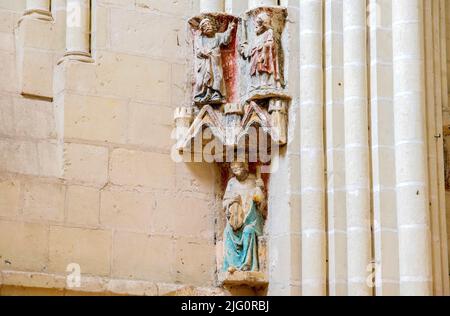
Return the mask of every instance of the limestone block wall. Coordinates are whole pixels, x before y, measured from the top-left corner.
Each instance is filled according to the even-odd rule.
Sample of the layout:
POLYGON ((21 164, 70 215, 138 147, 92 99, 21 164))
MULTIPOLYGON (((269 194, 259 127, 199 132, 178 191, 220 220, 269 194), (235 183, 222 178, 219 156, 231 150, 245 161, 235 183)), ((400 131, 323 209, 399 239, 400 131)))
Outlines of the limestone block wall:
POLYGON ((289 111, 289 141, 273 164, 268 186, 268 295, 448 295, 449 191, 448 173, 444 173, 444 158, 448 164, 450 119, 448 102, 449 84, 450 12, 447 0, 266 0, 262 1, 136 0, 0 0, 0 294, 123 294, 154 295, 191 293, 214 295, 231 294, 217 287, 215 240, 222 224, 220 171, 213 165, 204 163, 175 163, 171 158, 174 109, 188 102, 189 48, 185 21, 200 12, 219 9, 237 15, 257 5, 282 5, 288 8, 288 21, 283 36, 287 90, 292 99, 289 111), (70 287, 66 279, 79 269, 82 275, 80 286, 70 287))
POLYGON ((28 291, 56 294, 69 294, 77 292, 156 295, 174 291, 186 285, 207 289, 215 287, 215 241, 216 169, 208 164, 175 164, 171 158, 173 109, 185 101, 186 78, 186 20, 199 10, 199 1, 100 0, 86 1, 51 1, 50 20, 34 14, 23 17, 27 1, 1 0, 0 5, 0 164, 0 283, 2 294, 25 293, 19 286, 26 287, 28 291), (65 276, 74 269, 69 264, 79 265, 82 277, 80 287, 68 288, 65 276), (83 20, 91 24, 91 34, 85 32, 83 20), (90 10, 84 11, 85 4, 91 5, 90 10))

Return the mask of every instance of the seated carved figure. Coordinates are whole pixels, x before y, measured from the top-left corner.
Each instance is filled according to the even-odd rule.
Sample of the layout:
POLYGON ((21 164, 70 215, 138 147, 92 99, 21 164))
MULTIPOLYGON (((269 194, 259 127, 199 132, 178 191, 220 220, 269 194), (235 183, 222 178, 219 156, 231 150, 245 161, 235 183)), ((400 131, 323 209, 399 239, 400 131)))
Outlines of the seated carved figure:
POLYGON ((257 238, 263 234, 263 218, 261 211, 265 204, 264 185, 262 179, 256 179, 255 175, 249 174, 248 165, 247 163, 236 162, 231 164, 231 170, 234 176, 229 180, 223 200, 223 206, 227 216, 227 224, 224 233, 224 254, 223 271, 233 272, 237 270, 240 271, 259 271, 258 252, 257 238))
POLYGON ((216 33, 212 22, 209 18, 205 18, 200 23, 199 27, 200 33, 197 37, 195 44, 195 75, 194 98, 194 103, 199 105, 220 103, 224 103, 226 98, 226 94, 223 75, 221 52, 221 46, 230 44, 232 30, 235 26, 234 22, 230 23, 226 32, 222 33, 216 33))

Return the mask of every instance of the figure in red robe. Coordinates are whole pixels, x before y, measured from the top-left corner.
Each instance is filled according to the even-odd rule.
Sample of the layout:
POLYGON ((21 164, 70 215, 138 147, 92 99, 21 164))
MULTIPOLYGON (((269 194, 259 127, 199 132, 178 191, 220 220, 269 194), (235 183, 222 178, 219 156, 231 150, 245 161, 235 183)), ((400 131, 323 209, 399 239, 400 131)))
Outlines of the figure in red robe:
POLYGON ((282 87, 281 81, 277 43, 274 37, 274 32, 271 26, 271 20, 268 14, 263 12, 256 17, 256 24, 255 26, 256 36, 251 46, 246 43, 241 44, 240 52, 243 57, 250 60, 251 90, 270 89, 277 89, 282 87))

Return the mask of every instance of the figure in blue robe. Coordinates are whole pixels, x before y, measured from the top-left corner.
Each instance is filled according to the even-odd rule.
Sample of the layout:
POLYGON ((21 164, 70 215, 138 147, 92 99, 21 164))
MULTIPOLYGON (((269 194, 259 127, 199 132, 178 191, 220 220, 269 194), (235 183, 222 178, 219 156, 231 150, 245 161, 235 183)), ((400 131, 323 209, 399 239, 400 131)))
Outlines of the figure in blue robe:
POLYGON ((233 272, 234 271, 259 271, 258 252, 258 237, 263 234, 263 228, 264 220, 261 211, 265 204, 264 185, 262 180, 248 173, 248 164, 237 162, 231 164, 231 169, 234 175, 228 182, 223 201, 223 206, 227 216, 227 223, 224 232, 224 252, 223 271, 233 272))

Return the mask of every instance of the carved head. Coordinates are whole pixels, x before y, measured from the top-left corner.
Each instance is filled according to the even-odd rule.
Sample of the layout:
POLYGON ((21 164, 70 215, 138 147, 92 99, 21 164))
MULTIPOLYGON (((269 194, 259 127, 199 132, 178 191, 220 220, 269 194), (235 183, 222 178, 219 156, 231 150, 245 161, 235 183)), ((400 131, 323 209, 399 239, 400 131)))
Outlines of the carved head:
POLYGON ((267 13, 263 12, 259 14, 258 14, 256 18, 256 31, 257 35, 259 35, 271 28, 271 21, 270 17, 267 13))
POLYGON ((202 34, 206 36, 210 37, 214 36, 215 32, 214 30, 214 26, 212 22, 209 18, 204 18, 201 22, 200 21, 199 28, 202 34))
POLYGON ((249 170, 248 163, 246 162, 232 162, 230 166, 232 172, 236 177, 239 181, 241 181, 245 180, 248 176, 249 170))

